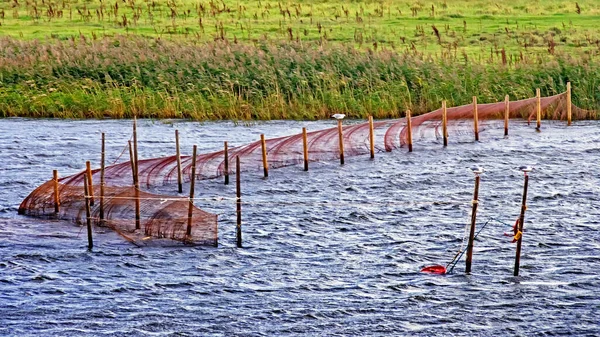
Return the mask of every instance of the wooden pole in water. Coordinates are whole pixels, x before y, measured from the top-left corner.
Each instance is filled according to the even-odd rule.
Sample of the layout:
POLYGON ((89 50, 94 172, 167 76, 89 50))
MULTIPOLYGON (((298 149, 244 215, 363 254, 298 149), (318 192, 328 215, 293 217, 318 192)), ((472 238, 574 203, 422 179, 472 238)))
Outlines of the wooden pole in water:
POLYGON ((408 110, 407 109, 406 113, 406 117, 408 142, 408 151, 411 152, 413 151, 412 134, 411 112, 412 111, 408 110))
POLYGON ((344 159, 344 151, 343 134, 342 119, 338 119, 338 128, 339 144, 340 164, 343 165, 344 165, 345 160, 344 159))
POLYGON ((525 172, 524 181, 524 186, 522 199, 522 203, 518 226, 517 227, 518 230, 516 235, 517 237, 517 243, 515 263, 514 270, 514 276, 518 276, 519 272, 520 264, 520 260, 522 240, 522 236, 524 228, 524 220, 525 212, 527 208, 526 203, 527 199, 528 183, 528 176, 525 172))
POLYGON ((135 217, 136 229, 141 229, 140 220, 140 209, 139 190, 139 186, 137 173, 135 159, 134 151, 132 148, 132 143, 133 142, 129 141, 130 164, 132 168, 132 172, 134 189, 135 213, 135 217))
POLYGON ((196 163, 197 145, 194 145, 193 148, 192 161, 191 174, 190 191, 188 211, 188 217, 186 235, 189 238, 191 235, 192 223, 192 219, 194 204, 194 191, 195 187, 196 167, 196 163))
POLYGON ((508 135, 509 119, 510 105, 509 107, 510 102, 509 99, 509 95, 506 95, 505 98, 505 105, 504 124, 504 136, 507 137, 508 135))
POLYGON ((537 120, 536 129, 539 131, 541 128, 541 93, 539 88, 537 89, 536 90, 536 96, 537 100, 536 109, 536 122, 537 120))
POLYGON ((90 199, 89 194, 88 181, 87 176, 84 176, 84 197, 85 201, 86 217, 87 232, 88 240, 88 248, 90 251, 93 247, 92 231, 91 222, 91 218, 90 199))
POLYGON ((94 206, 94 201, 93 182, 90 161, 86 161, 86 176, 88 180, 89 193, 90 199, 90 206, 94 206))
POLYGON ((370 150, 370 158, 373 159, 374 159, 375 155, 375 148, 374 143, 375 145, 374 133, 374 129, 373 116, 369 116, 369 130, 370 150))
POLYGON ((59 215, 60 207, 59 186, 58 179, 58 172, 57 170, 53 170, 53 175, 54 195, 54 203, 55 213, 59 215))
POLYGON ((474 113, 473 117, 474 125, 475 141, 479 141, 479 137, 478 118, 478 114, 477 97, 475 96, 473 96, 473 113, 474 113))
POLYGON ((104 206, 105 184, 105 133, 102 133, 101 138, 101 161, 100 190, 100 201, 99 210, 100 224, 103 225, 104 223, 104 206))
POLYGON ((183 193, 183 183, 182 174, 181 157, 180 153, 179 134, 177 129, 175 130, 176 150, 177 171, 178 177, 178 193, 183 193))
POLYGON ((569 82, 567 82, 567 116, 568 126, 571 126, 572 120, 572 104, 571 87, 571 83, 569 82))
POLYGON ((236 212, 237 216, 236 233, 236 243, 238 248, 242 248, 242 232, 241 228, 242 224, 241 201, 241 182, 240 178, 241 174, 240 165, 240 160, 239 156, 236 156, 236 212))
POLYGON ((471 223, 469 238, 467 248, 466 267, 465 272, 470 274, 471 269, 473 250, 475 230, 476 224, 476 216, 478 205, 478 194, 479 188, 480 178, 479 174, 476 174, 475 181, 475 185, 474 194, 472 202, 472 206, 471 223))
POLYGON ((262 157, 264 173, 264 177, 267 178, 268 176, 268 166, 267 151, 265 138, 264 134, 261 134, 261 139, 262 157))
POLYGON ((229 176, 229 162, 228 147, 228 143, 226 140, 224 143, 224 184, 227 185, 228 185, 230 181, 229 176))
POLYGON ((446 101, 442 101, 442 124, 443 142, 443 146, 447 148, 448 143, 448 139, 447 122, 447 112, 446 101))
POLYGON ((304 167, 304 171, 308 171, 309 159, 308 153, 308 149, 307 132, 306 127, 304 127, 302 128, 303 136, 303 147, 304 167))

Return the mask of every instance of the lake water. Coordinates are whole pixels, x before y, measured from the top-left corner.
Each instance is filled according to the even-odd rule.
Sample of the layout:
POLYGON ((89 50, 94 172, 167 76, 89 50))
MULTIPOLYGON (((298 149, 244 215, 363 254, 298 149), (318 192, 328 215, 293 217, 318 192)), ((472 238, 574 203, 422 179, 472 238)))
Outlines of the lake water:
MULTIPOLYGON (((581 122, 567 128, 563 123, 544 123, 540 133, 523 123, 511 123, 511 136, 505 139, 501 129, 489 127, 475 144, 468 134, 452 138, 446 149, 430 134, 415 142, 413 154, 404 150, 377 153, 374 162, 365 156, 347 158, 344 167, 335 162, 312 163, 309 173, 298 166, 272 170, 268 179, 263 179, 261 171, 244 173, 242 183, 244 248, 235 248, 235 184, 224 186, 219 179, 198 182, 196 206, 219 215, 219 248, 152 245, 137 248, 106 228, 94 228, 95 248, 89 253, 84 229, 71 222, 31 218, 17 215, 18 204, 37 186, 51 178, 54 168, 64 177, 84 169, 86 159, 99 166, 100 132, 107 133, 107 163, 115 162, 130 137, 130 121, 85 121, 0 119, 0 336, 276 336, 299 335, 412 336, 599 335, 600 295, 600 122, 581 122), (468 167, 481 164, 486 170, 481 179, 478 227, 493 217, 506 223, 490 222, 475 241, 473 272, 465 276, 463 259, 452 274, 443 276, 418 273, 423 266, 448 263, 460 247, 465 226, 469 222, 474 178, 468 167), (512 277, 516 245, 506 235, 520 210, 523 174, 515 168, 524 164, 536 166, 530 177, 520 277, 512 277)), ((272 137, 332 126, 332 122, 271 122, 237 126, 229 122, 206 123, 143 120, 138 123, 140 158, 167 156, 174 154, 174 129, 180 130, 183 153, 190 154, 192 144, 198 144, 201 153, 219 149, 225 139, 235 146, 258 140, 260 132, 272 137)), ((177 187, 163 186, 156 192, 173 193, 177 187)))

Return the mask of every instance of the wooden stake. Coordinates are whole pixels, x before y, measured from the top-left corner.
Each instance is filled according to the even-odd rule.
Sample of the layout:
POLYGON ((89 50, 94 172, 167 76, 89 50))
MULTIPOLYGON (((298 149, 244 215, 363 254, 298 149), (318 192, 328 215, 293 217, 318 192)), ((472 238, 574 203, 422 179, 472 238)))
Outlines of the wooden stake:
POLYGON ((139 178, 139 162, 137 140, 137 120, 134 115, 133 128, 133 150, 134 154, 135 174, 134 178, 135 180, 134 189, 135 187, 135 195, 136 217, 136 229, 141 229, 140 220, 141 216, 140 215, 140 202, 139 193, 140 189, 139 178))
POLYGON ((510 102, 509 99, 509 95, 506 95, 505 98, 505 105, 504 124, 504 136, 507 137, 508 135, 509 119, 510 105, 509 107, 510 102))
POLYGON ((101 161, 100 190, 100 202, 99 209, 100 225, 104 224, 104 206, 105 184, 105 133, 102 133, 101 140, 101 161))
POLYGON ((539 131, 541 128, 541 93, 539 88, 537 89, 536 90, 536 96, 537 100, 536 109, 536 122, 537 120, 536 129, 539 131))
POLYGON ((374 133, 374 129, 373 116, 369 116, 369 130, 370 150, 370 158, 373 159, 374 159, 375 155, 375 148, 374 143, 375 145, 374 133))
POLYGON ((227 185, 229 184, 229 164, 228 147, 228 143, 226 140, 224 143, 224 184, 227 185))
POLYGON ((304 171, 308 171, 309 160, 308 151, 307 131, 305 127, 302 128, 303 136, 303 146, 304 166, 304 171))
POLYGON ((137 172, 136 167, 134 150, 132 148, 132 142, 130 141, 127 143, 129 144, 130 162, 132 169, 133 183, 134 187, 135 217, 136 229, 141 229, 140 220, 140 209, 139 190, 139 186, 137 172))
POLYGON ((192 223, 192 219, 194 204, 194 191, 195 187, 196 167, 196 163, 197 145, 194 145, 193 148, 192 161, 191 174, 190 191, 188 211, 188 219, 187 226, 186 235, 189 239, 191 235, 192 223))
POLYGON ((53 170, 53 174, 54 192, 54 199, 55 213, 59 215, 60 207, 59 186, 58 179, 58 172, 57 170, 53 170))
POLYGON ((241 228, 242 224, 241 201, 241 182, 240 178, 241 174, 240 164, 240 160, 239 156, 236 156, 236 212, 237 216, 236 233, 236 243, 238 248, 242 248, 242 232, 241 228))
POLYGON ((473 110, 474 116, 473 114, 474 127, 475 137, 475 141, 479 141, 479 137, 478 118, 478 114, 477 97, 475 96, 473 96, 473 110))
POLYGON ((443 142, 443 146, 447 148, 448 143, 448 139, 447 122, 447 112, 446 101, 442 101, 442 124, 443 142))
POLYGON ((529 175, 525 174, 524 179, 524 186, 522 199, 522 203, 518 226, 517 225, 518 230, 516 235, 518 236, 517 243, 515 262, 514 271, 514 276, 518 276, 519 272, 520 264, 520 260, 522 240, 523 233, 524 227, 524 220, 525 212, 527 208, 526 203, 527 199, 528 183, 528 176, 529 175))
POLYGON ((92 231, 91 222, 91 218, 90 199, 89 194, 88 181, 87 176, 84 176, 84 195, 85 203, 86 215, 86 219, 88 242, 88 248, 90 251, 93 247, 92 231))
POLYGON ((340 164, 343 165, 344 165, 345 162, 344 157, 344 149, 343 134, 342 119, 338 119, 338 126, 339 144, 340 164))
POLYGON ((268 176, 268 166, 267 151, 265 138, 264 134, 261 134, 261 143, 262 153, 262 157, 264 172, 264 177, 267 178, 268 176))
POLYGON ((571 83, 569 82, 567 82, 567 116, 568 126, 571 126, 572 120, 572 104, 571 83))
POLYGON ((175 130, 176 150, 177 169, 178 179, 178 193, 183 193, 183 185, 182 172, 181 159, 180 152, 179 135, 178 130, 175 130))
POLYGON ((408 139, 408 151, 411 152, 413 151, 412 136, 412 129, 411 116, 411 112, 412 111, 408 110, 406 112, 407 133, 408 139))
POLYGON ((466 268, 465 272, 470 274, 471 269, 474 239, 476 223, 476 216, 478 205, 478 194, 479 188, 480 178, 479 174, 476 174, 475 181, 475 186, 473 199, 472 204, 471 224, 469 238, 467 247, 466 268))
POLYGON ((86 161, 86 176, 88 180, 89 193, 90 199, 90 206, 94 206, 94 201, 93 182, 90 161, 86 161))

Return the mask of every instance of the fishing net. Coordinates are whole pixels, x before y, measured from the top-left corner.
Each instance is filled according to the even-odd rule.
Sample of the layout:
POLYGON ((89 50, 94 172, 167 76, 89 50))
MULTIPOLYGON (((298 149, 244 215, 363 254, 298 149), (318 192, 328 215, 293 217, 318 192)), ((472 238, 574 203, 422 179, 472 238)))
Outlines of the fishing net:
MULTIPOLYGON (((217 216, 194 207, 192 218, 193 229, 191 236, 186 236, 187 215, 189 199, 158 195, 137 190, 132 186, 133 176, 130 161, 105 167, 105 192, 104 205, 106 222, 100 223, 98 202, 94 203, 91 216, 97 224, 107 226, 120 232, 129 233, 143 232, 144 236, 217 245, 217 216), (141 213, 141 230, 135 231, 135 199, 140 199, 141 213)), ((60 209, 59 218, 81 222, 85 215, 85 206, 83 188, 85 172, 60 179, 59 184, 60 209)), ((265 145, 270 169, 303 164, 303 133, 265 140, 265 145)), ((137 164, 141 189, 178 183, 177 156, 139 160, 137 164)), ((340 159, 338 128, 334 127, 307 133, 308 160, 312 162, 340 159)), ((375 148, 379 151, 390 151, 407 145, 408 130, 406 118, 373 122, 375 148)), ((53 192, 54 184, 52 180, 43 184, 29 195, 20 206, 19 213, 37 216, 55 216, 53 192)), ((349 157, 362 155, 370 153, 370 124, 367 122, 343 126, 344 155, 349 157)), ((197 155, 196 160, 196 179, 210 179, 225 175, 225 152, 223 150, 197 155)), ((473 133, 474 104, 446 108, 448 134, 473 133)), ((261 140, 249 144, 230 148, 228 152, 228 161, 239 156, 242 171, 255 171, 263 169, 261 140)), ((499 126, 498 120, 505 118, 506 102, 477 104, 479 132, 499 126)), ((429 131, 437 138, 441 138, 442 108, 413 118, 411 122, 413 134, 423 136, 429 131)), ((541 117, 545 119, 566 119, 567 109, 567 97, 565 92, 554 96, 540 98, 541 117)), ((525 119, 529 122, 536 117, 538 106, 538 97, 508 102, 508 117, 525 119)), ((181 156, 182 181, 191 181, 192 156, 181 156)), ((582 119, 590 117, 592 112, 571 106, 573 119, 582 119)), ((99 196, 100 170, 92 170, 93 194, 99 196)), ((236 170, 230 167, 228 174, 233 174, 236 170)))
MULTIPOLYGON (((122 187, 104 186, 104 198, 100 200, 100 187, 93 184, 90 201, 91 205, 91 219, 95 225, 109 227, 132 241, 149 238, 168 239, 202 245, 217 245, 217 215, 203 211, 194 206, 192 210, 191 234, 187 235, 189 199, 169 196, 163 196, 137 190, 132 186, 122 187), (136 231, 136 198, 140 204, 140 228, 136 231), (103 200, 104 221, 100 217, 100 204, 103 200)), ((73 221, 79 224, 83 224, 87 221, 83 181, 86 176, 86 171, 69 177, 63 178, 58 180, 59 212, 55 213, 55 180, 47 181, 31 193, 21 204, 19 208, 19 213, 39 217, 55 217, 65 220, 73 221)))

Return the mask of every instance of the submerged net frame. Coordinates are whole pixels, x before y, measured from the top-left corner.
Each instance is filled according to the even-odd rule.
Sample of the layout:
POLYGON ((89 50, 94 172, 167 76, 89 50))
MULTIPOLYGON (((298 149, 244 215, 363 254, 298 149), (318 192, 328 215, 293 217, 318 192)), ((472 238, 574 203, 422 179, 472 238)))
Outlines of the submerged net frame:
MULTIPOLYGON (((213 245, 217 244, 217 216, 193 207, 191 235, 186 235, 187 215, 190 199, 156 194, 136 190, 132 185, 132 169, 129 161, 105 167, 105 221, 100 224, 98 202, 92 209, 92 217, 98 225, 103 225, 122 233, 135 233, 135 200, 139 197, 141 209, 141 228, 147 237, 159 238, 213 245)), ((30 194, 21 204, 18 213, 36 216, 53 216, 81 223, 85 216, 85 202, 83 188, 85 171, 59 180, 60 214, 54 214, 53 180, 44 183, 30 194)), ((177 156, 172 156, 137 161, 140 185, 144 188, 165 185, 176 184, 178 179, 177 156)), ((278 168, 303 163, 303 134, 266 139, 266 149, 270 168, 278 168)), ((307 133, 309 161, 328 161, 340 158, 337 126, 307 133)), ((377 146, 378 151, 390 151, 403 147, 407 144, 408 131, 406 118, 373 122, 374 133, 383 136, 382 147, 377 146)), ((343 126, 343 138, 346 156, 358 156, 370 153, 370 124, 367 122, 343 126)), ((224 150, 198 155, 196 159, 196 179, 212 179, 225 174, 224 150)), ((239 156, 243 172, 262 170, 262 153, 261 140, 229 149, 229 160, 239 156)), ((473 104, 447 108, 447 125, 449 132, 474 132, 472 121, 474 117, 473 104)), ((546 119, 566 119, 567 109, 567 93, 540 98, 542 117, 546 119)), ((432 129, 438 139, 440 135, 442 108, 411 118, 413 134, 423 133, 432 129)), ((503 118, 506 109, 505 102, 477 104, 480 131, 493 126, 490 122, 503 118)), ((536 115, 538 97, 509 102, 509 118, 522 118, 530 122, 536 115)), ((181 156, 183 180, 189 182, 191 178, 192 156, 181 156)), ((92 170, 93 194, 99 197, 100 170, 92 170)), ((572 113, 575 119, 585 119, 591 112, 571 105, 572 113)), ((230 169, 230 173, 234 173, 236 169, 230 169)))

